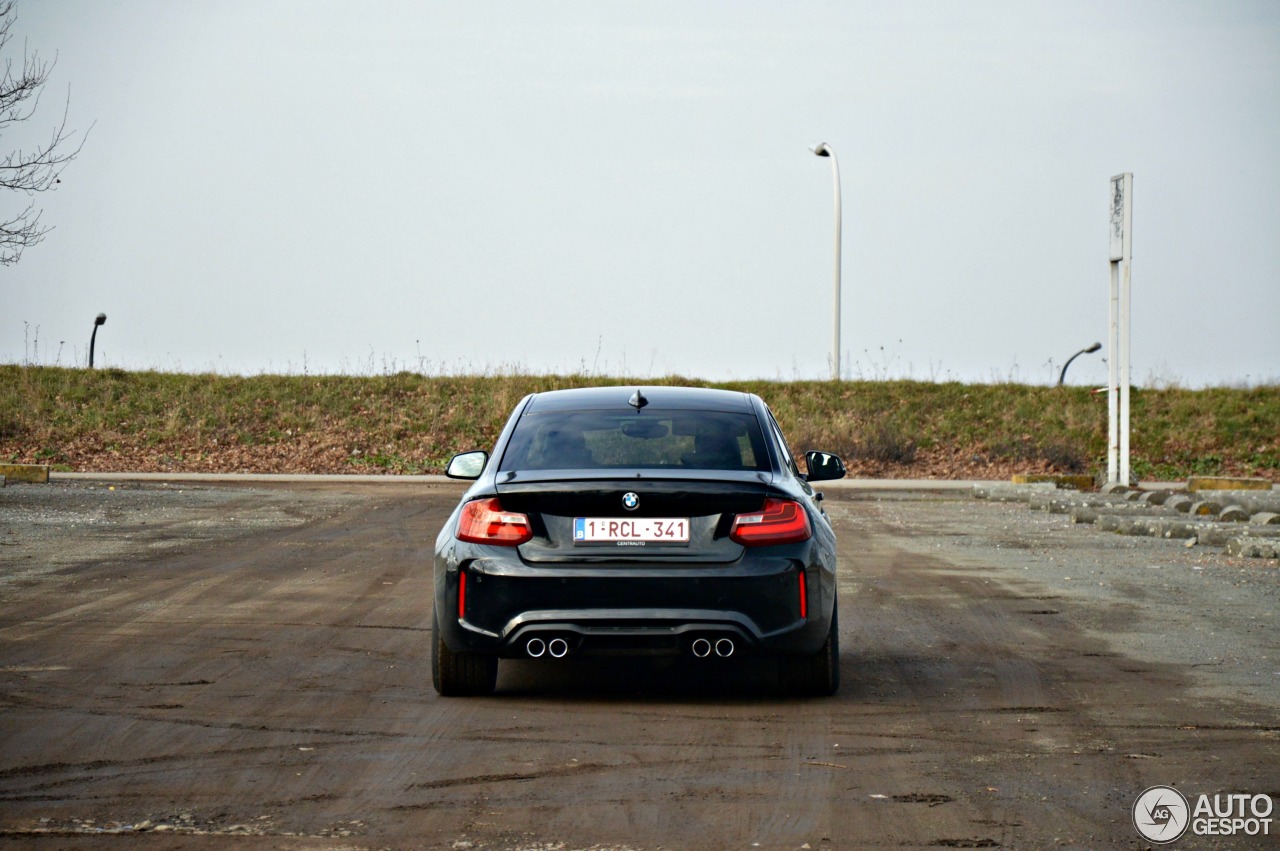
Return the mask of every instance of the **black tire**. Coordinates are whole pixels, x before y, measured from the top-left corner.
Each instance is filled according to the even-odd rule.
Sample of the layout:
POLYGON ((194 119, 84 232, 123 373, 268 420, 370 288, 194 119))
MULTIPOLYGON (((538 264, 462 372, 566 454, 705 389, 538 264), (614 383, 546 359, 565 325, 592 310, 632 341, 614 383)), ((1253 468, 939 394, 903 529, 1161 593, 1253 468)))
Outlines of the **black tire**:
POLYGON ((832 619, 825 643, 816 653, 796 656, 784 656, 779 659, 779 681, 784 691, 789 694, 808 696, 827 696, 835 694, 840 684, 838 606, 833 602, 832 619))
POLYGON ((498 657, 492 655, 451 651, 443 639, 438 624, 438 618, 433 613, 432 663, 433 686, 441 696, 489 695, 495 690, 498 666, 498 657))

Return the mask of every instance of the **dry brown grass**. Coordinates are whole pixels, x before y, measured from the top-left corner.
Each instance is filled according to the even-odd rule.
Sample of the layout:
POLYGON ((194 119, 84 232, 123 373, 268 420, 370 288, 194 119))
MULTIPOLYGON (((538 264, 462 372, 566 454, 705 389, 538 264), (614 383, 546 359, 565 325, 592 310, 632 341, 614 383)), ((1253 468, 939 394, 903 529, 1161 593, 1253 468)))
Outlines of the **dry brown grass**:
MULTIPOLYGON (((0 459, 86 471, 200 471, 437 473, 453 452, 491 447, 512 408, 526 393, 567 387, 638 383, 601 376, 422 376, 408 372, 379 376, 218 376, 0 365, 0 459)), ((1014 472, 1096 472, 1105 465, 1106 401, 1082 388, 889 381, 855 382, 742 382, 710 385, 758 393, 771 405, 797 454, 815 447, 845 457, 852 475, 921 478, 1004 478, 1014 472)), ((1280 386, 1247 389, 1135 390, 1133 397, 1133 468, 1143 478, 1181 478, 1193 474, 1280 476, 1280 386)), ((705 384, 675 377, 645 380, 647 384, 705 384)))

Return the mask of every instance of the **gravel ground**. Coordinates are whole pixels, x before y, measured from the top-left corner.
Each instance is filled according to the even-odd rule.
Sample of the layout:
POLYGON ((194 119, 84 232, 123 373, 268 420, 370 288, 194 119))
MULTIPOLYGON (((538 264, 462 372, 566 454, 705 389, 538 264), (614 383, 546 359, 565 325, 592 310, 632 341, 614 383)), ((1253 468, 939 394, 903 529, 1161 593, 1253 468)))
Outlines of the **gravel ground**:
POLYGON ((1053 602, 1045 607, 1104 637, 1122 654, 1154 663, 1174 664, 1207 674, 1199 678, 1202 694, 1229 698, 1246 697, 1280 707, 1280 641, 1276 640, 1280 619, 1280 560, 1229 558, 1222 550, 1187 546, 1187 541, 1117 535, 1072 522, 1068 516, 1030 511, 1021 503, 991 503, 954 496, 885 495, 875 498, 886 522, 909 533, 899 545, 924 555, 945 554, 948 564, 970 566, 998 582, 1014 578, 1034 585, 1032 596, 1053 602))
MULTIPOLYGON (((462 488, 411 484, 174 485, 75 481, 0 489, 0 844, 45 849, 129 847, 307 849, 433 848, 558 851, 581 849, 1146 848, 1131 823, 1132 802, 1149 785, 1173 784, 1189 793, 1280 793, 1280 642, 1275 628, 1278 564, 1164 540, 1116 536, 1017 504, 977 501, 964 494, 830 489, 826 503, 839 536, 843 689, 831 699, 799 700, 778 694, 771 660, 605 662, 504 660, 493 698, 442 699, 430 688, 430 547, 462 488)), ((1188 837, 1177 848, 1255 848, 1256 837, 1188 837)))
POLYGON ((303 500, 288 492, 269 488, 226 487, 160 483, 65 481, 39 485, 9 485, 0 491, 0 588, 37 578, 76 565, 134 559, 199 544, 227 540, 270 529, 296 526, 334 511, 342 502, 340 494, 303 500))

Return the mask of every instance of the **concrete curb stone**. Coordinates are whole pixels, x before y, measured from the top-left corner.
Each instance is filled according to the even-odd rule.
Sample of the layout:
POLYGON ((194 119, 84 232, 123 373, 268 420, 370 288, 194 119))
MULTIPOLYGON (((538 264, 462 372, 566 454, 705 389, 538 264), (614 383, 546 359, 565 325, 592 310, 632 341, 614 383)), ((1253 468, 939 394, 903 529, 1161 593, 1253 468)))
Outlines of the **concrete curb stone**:
POLYGON ((1280 539, 1280 527, 1265 526, 1254 528, 1250 528, 1246 531, 1235 525, 1208 524, 1197 534, 1197 541, 1200 545, 1223 547, 1231 539, 1240 537, 1261 538, 1273 538, 1280 539))
POLYGON ((1269 512, 1280 513, 1280 494, 1274 493, 1268 493, 1231 491, 1212 494, 1213 498, 1226 504, 1234 504, 1239 505, 1252 513, 1261 512, 1269 512))
POLYGON ((1268 491, 1272 489, 1272 481, 1262 478, 1244 477, 1194 476, 1187 479, 1187 490, 1191 492, 1240 490, 1259 491, 1268 491))
POLYGON ((39 484, 48 483, 50 475, 50 465, 18 464, 11 464, 5 463, 0 465, 0 473, 7 481, 39 484))
POLYGON ((1250 513, 1240 506, 1232 504, 1225 507, 1218 513, 1218 520, 1222 522, 1248 522, 1250 519, 1250 513))
POLYGON ((1274 539, 1260 540, 1256 538, 1246 536, 1233 538, 1227 541, 1225 549, 1228 555, 1251 558, 1275 559, 1280 558, 1280 540, 1274 539))
POLYGON ((1184 538, 1195 537, 1195 533, 1214 522, 1211 518, 1152 517, 1147 516, 1102 515, 1096 519, 1095 527, 1103 531, 1110 531, 1117 534, 1144 537, 1177 537, 1184 538))
POLYGON ((1012 483, 1020 485, 1043 483, 1049 483, 1063 489, 1086 490, 1092 489, 1096 483, 1092 475, 1083 474, 1016 474, 1011 477, 1012 483))
POLYGON ((977 499, 985 499, 992 502, 1026 502, 1038 494, 1057 492, 1057 487, 1051 483, 1039 483, 1023 485, 1002 484, 979 485, 974 487, 973 494, 977 499))
POLYGON ((1189 514, 1201 516, 1217 516, 1223 509, 1223 505, 1215 500, 1199 500, 1191 505, 1188 509, 1189 514))
MULTIPOLYGON (((1078 508, 1111 509, 1125 511, 1136 509, 1150 509, 1146 504, 1136 504, 1125 501, 1118 501, 1104 497, 1075 497, 1063 496, 1051 498, 1045 501, 1041 509, 1053 514, 1068 514, 1074 509, 1078 508)), ((1037 509, 1034 498, 1030 508, 1037 509)))
POLYGON ((1147 517, 1177 517, 1176 512, 1159 506, 1139 505, 1119 505, 1107 507, 1080 507, 1072 508, 1069 513, 1074 524, 1096 524, 1101 517, 1108 516, 1114 516, 1130 518, 1147 517))
POLYGON ((1153 537, 1184 540, 1197 539, 1203 524, 1192 520, 1162 519, 1147 520, 1145 524, 1147 535, 1153 537))

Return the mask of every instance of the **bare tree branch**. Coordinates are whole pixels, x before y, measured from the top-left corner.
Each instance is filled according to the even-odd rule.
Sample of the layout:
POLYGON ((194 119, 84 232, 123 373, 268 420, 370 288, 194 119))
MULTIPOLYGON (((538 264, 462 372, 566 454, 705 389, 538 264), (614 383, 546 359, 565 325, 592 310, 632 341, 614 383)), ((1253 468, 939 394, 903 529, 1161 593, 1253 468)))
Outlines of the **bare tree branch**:
MULTIPOLYGON (((0 159, 0 189, 23 193, 29 196, 56 189, 63 171, 79 154, 88 136, 88 131, 75 143, 76 132, 67 130, 70 96, 69 89, 61 119, 53 128, 47 141, 32 148, 19 148, 0 159)), ((28 52, 24 46, 21 64, 10 58, 3 59, 3 71, 0 75, 0 137, 14 125, 28 121, 36 113, 45 85, 57 63, 41 59, 38 52, 28 52)), ((40 243, 52 227, 41 224, 41 212, 31 201, 22 212, 0 223, 0 265, 12 265, 19 260, 24 249, 40 243)), ((16 0, 3 0, 0 4, 0 52, 4 51, 12 37, 16 0)))
POLYGON ((23 212, 11 219, 0 224, 0 264, 9 265, 17 261, 21 254, 23 248, 35 245, 44 240, 45 234, 52 228, 42 227, 40 223, 41 211, 36 211, 32 202, 23 212))

